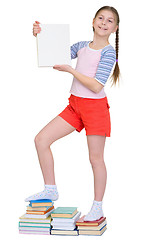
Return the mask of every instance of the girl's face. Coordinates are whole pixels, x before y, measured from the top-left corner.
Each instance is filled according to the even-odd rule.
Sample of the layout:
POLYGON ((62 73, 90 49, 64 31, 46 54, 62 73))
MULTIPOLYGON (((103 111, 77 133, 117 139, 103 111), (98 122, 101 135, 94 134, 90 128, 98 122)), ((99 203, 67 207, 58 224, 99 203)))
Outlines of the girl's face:
POLYGON ((112 12, 108 10, 101 10, 98 14, 94 20, 93 18, 93 26, 95 30, 95 33, 101 36, 105 36, 109 37, 110 34, 116 32, 116 31, 118 27, 117 23, 117 19, 116 15, 112 12))

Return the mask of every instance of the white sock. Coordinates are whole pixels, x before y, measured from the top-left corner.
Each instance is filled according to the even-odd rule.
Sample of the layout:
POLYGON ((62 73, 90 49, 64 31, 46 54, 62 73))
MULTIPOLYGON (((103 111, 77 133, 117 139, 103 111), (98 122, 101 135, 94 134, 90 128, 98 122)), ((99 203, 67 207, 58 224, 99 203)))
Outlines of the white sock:
POLYGON ((36 200, 45 199, 49 199, 53 201, 56 201, 58 199, 59 195, 57 190, 57 186, 55 185, 45 185, 45 189, 43 191, 33 195, 25 199, 26 203, 27 201, 36 200))
POLYGON ((93 204, 89 213, 84 217, 84 221, 94 221, 99 219, 105 215, 103 215, 102 206, 102 201, 95 201, 94 199, 93 204))

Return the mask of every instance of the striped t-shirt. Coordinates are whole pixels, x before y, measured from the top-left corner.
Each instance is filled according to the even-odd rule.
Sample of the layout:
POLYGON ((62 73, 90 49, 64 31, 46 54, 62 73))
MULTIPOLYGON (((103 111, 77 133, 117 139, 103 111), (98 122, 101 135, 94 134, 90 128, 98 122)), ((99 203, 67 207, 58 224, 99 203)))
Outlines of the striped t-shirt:
MULTIPOLYGON (((82 74, 89 77, 94 78, 100 83, 104 86, 106 82, 109 77, 114 64, 116 60, 116 54, 115 50, 110 44, 104 47, 103 49, 95 50, 89 47, 89 45, 90 41, 81 41, 71 46, 71 59, 73 59, 77 57, 77 64, 75 69, 82 74)), ((104 91, 104 87, 99 93, 96 93, 89 89, 81 83, 74 76, 71 88, 70 93, 76 96, 88 98, 92 98, 96 99, 100 98, 104 98, 106 95, 104 91)))

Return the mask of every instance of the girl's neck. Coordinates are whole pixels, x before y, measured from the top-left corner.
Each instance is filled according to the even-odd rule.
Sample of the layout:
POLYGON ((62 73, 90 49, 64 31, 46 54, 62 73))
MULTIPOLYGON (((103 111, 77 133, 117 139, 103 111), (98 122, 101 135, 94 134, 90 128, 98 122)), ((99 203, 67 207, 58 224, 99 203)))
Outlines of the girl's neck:
POLYGON ((99 36, 95 34, 94 33, 93 41, 91 43, 91 47, 95 49, 101 49, 107 45, 109 45, 110 44, 107 38, 105 40, 104 37, 99 36))

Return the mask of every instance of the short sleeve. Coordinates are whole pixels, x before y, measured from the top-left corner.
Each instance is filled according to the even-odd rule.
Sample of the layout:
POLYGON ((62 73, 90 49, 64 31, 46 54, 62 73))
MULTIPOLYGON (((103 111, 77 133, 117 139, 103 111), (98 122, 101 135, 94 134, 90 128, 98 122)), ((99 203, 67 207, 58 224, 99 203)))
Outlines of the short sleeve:
POLYGON ((73 59, 77 58, 77 54, 80 49, 86 46, 88 46, 86 45, 90 42, 88 41, 80 41, 82 42, 78 42, 74 44, 70 47, 71 53, 71 59, 73 59))
POLYGON ((110 74, 115 62, 116 62, 116 53, 114 48, 112 47, 108 49, 102 50, 101 57, 101 58, 98 65, 97 71, 95 77, 95 79, 99 82, 104 86, 110 75, 110 74))
POLYGON ((77 53, 79 48, 79 42, 74 44, 73 44, 70 49, 71 49, 71 59, 75 59, 77 57, 77 53))

